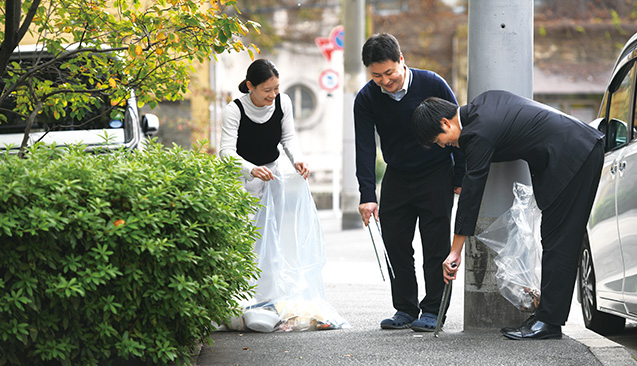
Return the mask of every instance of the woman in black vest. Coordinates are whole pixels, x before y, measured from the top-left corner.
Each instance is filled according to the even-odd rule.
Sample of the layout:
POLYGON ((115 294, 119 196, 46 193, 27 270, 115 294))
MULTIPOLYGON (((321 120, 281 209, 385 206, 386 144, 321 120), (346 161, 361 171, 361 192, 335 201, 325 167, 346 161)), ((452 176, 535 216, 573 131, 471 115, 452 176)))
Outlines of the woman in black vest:
POLYGON ((261 235, 254 244, 257 265, 260 271, 258 278, 254 280, 255 291, 252 297, 242 302, 243 312, 242 321, 230 320, 228 327, 235 330, 251 330, 261 332, 271 332, 277 330, 337 329, 348 325, 326 301, 321 275, 321 270, 326 260, 323 239, 316 210, 306 180, 309 174, 308 165, 301 160, 300 148, 295 135, 291 99, 279 91, 279 72, 269 60, 260 59, 253 62, 248 68, 246 78, 239 86, 239 90, 246 94, 228 104, 224 112, 220 153, 222 158, 233 157, 238 158, 241 165, 243 183, 247 191, 261 200, 262 206, 252 218, 261 235), (277 164, 279 143, 302 178, 292 174, 281 175, 277 164))
POLYGON ((291 100, 287 95, 279 92, 279 74, 274 64, 265 59, 258 59, 251 64, 247 71, 246 79, 239 84, 239 90, 246 94, 230 103, 225 108, 222 126, 220 157, 226 157, 233 156, 241 161, 242 180, 246 189, 256 197, 261 198, 266 182, 280 176, 277 160, 279 156, 278 144, 281 143, 286 154, 296 169, 305 179, 309 174, 308 164, 301 161, 301 152, 295 134, 291 100))

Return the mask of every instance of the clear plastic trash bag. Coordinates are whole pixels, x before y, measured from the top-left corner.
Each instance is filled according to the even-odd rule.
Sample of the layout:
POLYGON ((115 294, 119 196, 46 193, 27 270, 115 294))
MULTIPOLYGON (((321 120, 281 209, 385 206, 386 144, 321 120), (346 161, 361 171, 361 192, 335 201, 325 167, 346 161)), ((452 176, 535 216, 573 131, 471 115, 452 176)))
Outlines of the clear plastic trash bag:
POLYGON ((499 291, 505 298, 520 310, 530 312, 536 311, 540 301, 541 263, 542 251, 540 234, 541 212, 534 199, 532 187, 516 182, 513 186, 514 201, 511 208, 494 221, 489 227, 476 237, 486 245, 497 253, 494 261, 497 266, 496 277, 499 291))
POLYGON ((261 240, 257 240, 255 247, 258 266, 261 270, 260 278, 255 282, 256 288, 254 299, 245 304, 243 319, 232 319, 227 325, 230 329, 239 330, 248 329, 261 332, 282 331, 296 331, 330 329, 337 329, 350 326, 327 301, 322 278, 322 270, 326 261, 324 238, 317 211, 306 180, 300 174, 292 173, 279 177, 267 183, 261 202, 263 206, 253 219, 261 234, 261 240))

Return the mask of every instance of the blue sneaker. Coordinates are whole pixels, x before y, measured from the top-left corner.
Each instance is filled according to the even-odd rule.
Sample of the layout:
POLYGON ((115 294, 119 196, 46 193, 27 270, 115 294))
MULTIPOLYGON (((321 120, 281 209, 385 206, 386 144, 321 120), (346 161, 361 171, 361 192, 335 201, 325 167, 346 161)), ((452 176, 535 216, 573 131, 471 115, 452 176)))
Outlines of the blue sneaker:
POLYGON ((406 313, 401 311, 397 311, 393 317, 381 321, 380 325, 382 329, 408 329, 412 323, 416 320, 416 318, 406 313))

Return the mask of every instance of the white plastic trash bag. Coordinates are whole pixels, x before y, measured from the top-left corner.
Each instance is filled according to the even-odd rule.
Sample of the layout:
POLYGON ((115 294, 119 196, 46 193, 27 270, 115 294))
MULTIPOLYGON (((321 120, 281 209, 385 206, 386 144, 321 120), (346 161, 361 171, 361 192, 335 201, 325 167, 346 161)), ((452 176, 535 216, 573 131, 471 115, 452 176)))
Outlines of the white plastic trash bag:
POLYGON ((496 277, 499 290, 504 297, 521 311, 533 312, 537 309, 540 299, 541 265, 542 252, 540 231, 541 213, 534 199, 532 187, 516 182, 513 186, 514 200, 512 207, 498 218, 484 231, 476 237, 486 245, 497 253, 494 260, 497 266, 496 277))
POLYGON ((347 322, 333 309, 326 299, 321 272, 326 261, 324 238, 317 211, 306 180, 300 174, 286 174, 267 183, 261 202, 263 207, 256 215, 254 219, 262 237, 256 244, 257 261, 262 273, 256 283, 255 298, 244 307, 243 322, 234 322, 251 330, 262 332, 331 329, 336 329, 349 326, 347 322))

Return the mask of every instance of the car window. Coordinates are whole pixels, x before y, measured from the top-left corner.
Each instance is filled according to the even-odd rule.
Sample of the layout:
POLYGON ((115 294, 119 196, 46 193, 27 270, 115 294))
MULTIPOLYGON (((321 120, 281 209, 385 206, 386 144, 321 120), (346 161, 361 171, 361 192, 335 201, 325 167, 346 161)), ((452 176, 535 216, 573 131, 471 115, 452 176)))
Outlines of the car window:
POLYGON ((635 137, 633 131, 635 127, 635 121, 633 117, 635 72, 635 63, 633 62, 625 66, 626 69, 617 74, 618 79, 614 81, 611 87, 609 96, 610 101, 607 119, 608 123, 608 128, 607 139, 608 149, 613 149, 622 145, 630 141, 630 139, 635 137))
POLYGON ((606 92, 603 97, 600 107, 598 118, 605 118, 607 113, 607 106, 608 102, 609 92, 606 92))
MULTIPOLYGON (((124 108, 117 107, 114 112, 107 107, 111 104, 107 101, 95 104, 91 110, 85 111, 82 114, 72 118, 67 111, 67 116, 56 117, 46 113, 42 113, 37 116, 32 127, 31 131, 61 131, 82 129, 85 130, 117 128, 122 128, 123 122, 124 108)), ((0 107, 7 120, 0 123, 0 133, 23 133, 27 122, 11 110, 15 107, 15 100, 8 97, 0 107)))
MULTIPOLYGON (((63 115, 54 115, 50 113, 42 112, 38 114, 31 128, 31 132, 43 132, 89 130, 116 129, 123 128, 125 123, 124 116, 126 105, 112 107, 111 100, 107 97, 100 99, 95 99, 87 109, 77 111, 71 117, 71 108, 67 107, 63 115)), ((4 121, 0 121, 0 134, 6 134, 23 133, 26 127, 26 121, 23 116, 17 115, 13 110, 16 105, 16 96, 10 96, 5 99, 0 107, 1 112, 5 117, 4 121)), ((60 68, 61 61, 48 68, 44 68, 38 72, 37 77, 41 79, 48 80, 57 85, 66 82, 69 76, 65 69, 60 68)), ((23 52, 25 53, 14 53, 11 59, 25 67, 31 67, 35 62, 42 63, 50 59, 50 55, 43 53, 23 52)), ((0 87, 4 87, 1 80, 0 87)))

